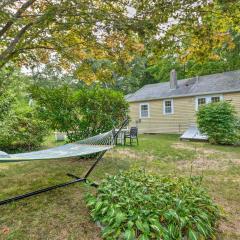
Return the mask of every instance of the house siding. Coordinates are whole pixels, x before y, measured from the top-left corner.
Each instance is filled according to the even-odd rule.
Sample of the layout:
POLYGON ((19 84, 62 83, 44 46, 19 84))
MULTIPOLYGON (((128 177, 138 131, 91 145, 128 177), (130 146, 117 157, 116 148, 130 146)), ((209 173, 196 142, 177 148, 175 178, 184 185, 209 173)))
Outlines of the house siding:
MULTIPOLYGON (((128 105, 130 105, 130 115, 131 121, 130 125, 138 127, 140 133, 182 133, 190 126, 196 124, 196 115, 195 96, 193 97, 189 97, 173 98, 174 113, 165 115, 163 112, 163 100, 154 100, 139 102, 132 102, 128 105), (149 103, 150 118, 144 118, 140 119, 139 114, 139 107, 141 103, 149 103)), ((240 116, 240 93, 228 93, 223 95, 224 100, 230 101, 235 107, 240 116)))
POLYGON ((240 116, 240 92, 236 93, 231 93, 223 94, 224 96, 224 100, 229 101, 230 101, 235 108, 235 111, 236 109, 238 115, 240 116))

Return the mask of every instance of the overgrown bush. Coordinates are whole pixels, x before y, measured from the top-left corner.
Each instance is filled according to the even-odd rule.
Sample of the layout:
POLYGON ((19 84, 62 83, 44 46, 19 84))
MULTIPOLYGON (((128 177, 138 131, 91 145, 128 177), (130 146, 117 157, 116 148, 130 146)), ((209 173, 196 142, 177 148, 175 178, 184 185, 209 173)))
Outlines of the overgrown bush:
POLYGON ((210 143, 227 144, 233 144, 239 141, 239 134, 240 130, 235 110, 233 106, 229 102, 221 101, 222 102, 212 103, 208 104, 201 107, 200 108, 197 114, 197 120, 198 126, 201 132, 208 135, 210 143))
POLYGON ((188 239, 192 240, 203 239, 214 239, 216 223, 219 217, 219 212, 218 208, 213 202, 201 185, 201 178, 195 178, 162 177, 148 174, 141 170, 130 170, 132 171, 122 172, 115 176, 109 176, 99 187, 96 195, 87 195, 87 204, 91 211, 91 215, 95 221, 100 223, 103 226, 102 235, 104 239, 139 239, 143 240, 148 239, 162 239, 166 240, 179 239, 188 239))
POLYGON ((66 132, 70 141, 78 140, 90 136, 107 131, 120 124, 126 116, 128 109, 128 105, 121 93, 110 89, 106 89, 98 87, 89 88, 85 87, 77 90, 66 86, 50 89, 35 87, 32 89, 33 97, 36 101, 38 107, 38 111, 42 119, 48 122, 52 129, 64 132, 66 132))
POLYGON ((3 121, 3 120, 9 113, 12 108, 12 106, 16 99, 15 78, 10 74, 10 70, 4 69, 0 71, 0 122, 3 121))
POLYGON ((48 132, 48 129, 45 122, 44 122, 38 118, 34 110, 30 108, 23 108, 11 110, 11 112, 7 115, 5 117, 0 123, 0 149, 6 151, 12 151, 16 152, 26 150, 31 150, 39 147, 43 141, 48 132))
POLYGON ((27 77, 20 73, 18 69, 10 67, 6 67, 0 71, 0 150, 7 151, 12 151, 16 152, 24 150, 28 150, 36 148, 43 142, 43 139, 47 132, 46 124, 38 118, 34 109, 28 106, 28 94, 26 90, 27 81, 27 77))

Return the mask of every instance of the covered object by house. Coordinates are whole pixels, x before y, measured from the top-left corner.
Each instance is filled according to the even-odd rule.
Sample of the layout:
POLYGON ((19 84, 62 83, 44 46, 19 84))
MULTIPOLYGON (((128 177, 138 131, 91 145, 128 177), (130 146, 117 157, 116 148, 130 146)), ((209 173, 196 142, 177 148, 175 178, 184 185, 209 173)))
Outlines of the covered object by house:
POLYGON ((170 81, 168 82, 146 85, 134 93, 126 96, 126 100, 129 102, 130 108, 131 126, 137 126, 140 133, 182 133, 187 130, 190 126, 196 126, 196 113, 198 110, 199 106, 212 102, 217 102, 223 100, 230 101, 235 107, 239 115, 240 113, 240 70, 203 76, 197 76, 192 78, 177 80, 177 75, 175 70, 172 70, 170 76, 170 81))

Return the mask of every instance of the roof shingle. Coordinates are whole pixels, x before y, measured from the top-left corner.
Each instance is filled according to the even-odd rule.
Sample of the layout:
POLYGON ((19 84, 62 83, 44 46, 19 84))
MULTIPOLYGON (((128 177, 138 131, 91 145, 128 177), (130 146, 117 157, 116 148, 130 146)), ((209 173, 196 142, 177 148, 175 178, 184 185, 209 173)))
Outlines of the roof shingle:
POLYGON ((193 96, 209 94, 213 94, 229 92, 240 92, 240 70, 236 70, 238 71, 233 71, 203 76, 191 78, 180 80, 178 80, 178 89, 170 89, 170 83, 168 82, 153 84, 146 85, 137 91, 126 98, 127 102, 133 102, 149 100, 159 99, 180 97, 189 96, 193 96))

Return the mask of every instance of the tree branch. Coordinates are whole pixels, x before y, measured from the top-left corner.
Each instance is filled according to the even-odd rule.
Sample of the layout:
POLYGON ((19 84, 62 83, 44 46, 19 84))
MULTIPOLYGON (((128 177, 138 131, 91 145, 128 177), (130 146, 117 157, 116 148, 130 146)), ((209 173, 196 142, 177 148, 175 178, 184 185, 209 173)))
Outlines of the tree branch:
POLYGON ((33 24, 34 23, 30 23, 26 25, 19 31, 19 32, 13 40, 9 45, 6 50, 1 53, 0 56, 0 68, 6 63, 4 63, 5 61, 12 52, 13 54, 14 49, 25 33, 33 24))
POLYGON ((19 18, 25 10, 33 4, 36 0, 29 0, 26 2, 21 6, 13 17, 14 18, 10 19, 0 31, 0 38, 1 38, 13 24, 15 19, 19 18))

